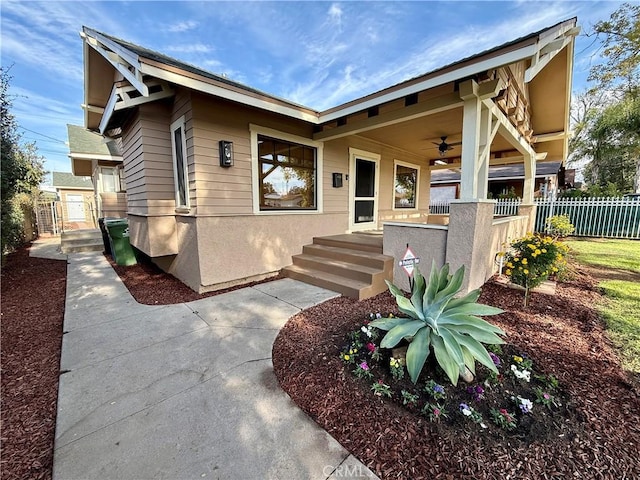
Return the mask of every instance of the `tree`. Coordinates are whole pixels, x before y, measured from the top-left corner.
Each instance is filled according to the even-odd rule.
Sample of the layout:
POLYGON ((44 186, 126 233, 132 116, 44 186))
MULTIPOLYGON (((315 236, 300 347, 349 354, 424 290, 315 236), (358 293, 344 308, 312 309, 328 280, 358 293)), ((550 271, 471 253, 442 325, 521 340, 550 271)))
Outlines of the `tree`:
POLYGON ((1 224, 1 252, 3 257, 7 250, 17 247, 24 240, 23 222, 24 218, 22 208, 25 194, 29 196, 33 195, 44 178, 43 158, 38 155, 37 148, 34 143, 20 144, 20 136, 17 130, 18 126, 14 116, 11 112, 12 102, 8 91, 11 78, 8 70, 0 66, 0 105, 1 127, 0 131, 1 143, 1 167, 0 172, 1 206, 0 216, 1 224))
POLYGON ((614 12, 609 20, 597 22, 591 34, 601 41, 601 55, 605 61, 592 67, 588 81, 596 83, 589 91, 579 95, 572 107, 572 123, 575 133, 569 144, 572 161, 581 160, 589 161, 585 171, 585 182, 603 189, 611 189, 610 183, 621 192, 640 191, 640 6, 625 3, 614 12))

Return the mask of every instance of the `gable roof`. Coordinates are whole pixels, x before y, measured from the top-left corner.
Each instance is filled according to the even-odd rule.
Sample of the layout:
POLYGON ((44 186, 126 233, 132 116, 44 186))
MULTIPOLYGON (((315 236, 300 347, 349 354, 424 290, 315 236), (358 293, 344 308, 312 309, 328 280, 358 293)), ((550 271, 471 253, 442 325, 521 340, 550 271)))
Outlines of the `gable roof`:
MULTIPOLYGON (((84 26, 81 34, 85 41, 85 69, 88 63, 89 48, 95 50, 145 96, 149 95, 149 90, 143 79, 148 76, 241 103, 318 124, 331 121, 344 116, 430 88, 471 76, 525 59, 532 59, 530 75, 535 75, 534 70, 549 61, 549 53, 559 51, 577 34, 575 17, 458 61, 376 92, 324 111, 317 111, 247 86, 146 48, 84 26)), ((87 82, 85 88, 85 123, 88 128, 97 128, 99 122, 104 132, 105 123, 101 115, 112 115, 114 103, 113 96, 107 101, 110 92, 104 91, 99 95, 102 105, 89 102, 87 82)), ((91 81, 85 76, 85 82, 91 81)))
POLYGON ((58 188, 85 189, 89 190, 93 190, 93 185, 91 177, 80 176, 76 176, 71 173, 65 172, 52 172, 52 186, 58 188))
POLYGON ((83 127, 69 124, 67 124, 69 147, 71 157, 95 158, 100 157, 122 157, 117 144, 113 140, 105 142, 103 136, 88 130, 83 127))

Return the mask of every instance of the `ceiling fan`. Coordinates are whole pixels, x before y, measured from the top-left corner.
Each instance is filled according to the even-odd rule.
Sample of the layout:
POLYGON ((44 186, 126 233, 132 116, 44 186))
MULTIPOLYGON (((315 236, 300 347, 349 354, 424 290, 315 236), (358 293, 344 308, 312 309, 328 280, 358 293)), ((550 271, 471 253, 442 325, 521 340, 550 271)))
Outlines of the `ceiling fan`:
POLYGON ((441 141, 440 143, 434 142, 432 142, 433 144, 438 146, 438 149, 440 156, 445 156, 448 151, 452 149, 453 149, 454 146, 460 145, 463 143, 461 142, 456 142, 448 143, 446 142, 447 136, 441 136, 441 141))

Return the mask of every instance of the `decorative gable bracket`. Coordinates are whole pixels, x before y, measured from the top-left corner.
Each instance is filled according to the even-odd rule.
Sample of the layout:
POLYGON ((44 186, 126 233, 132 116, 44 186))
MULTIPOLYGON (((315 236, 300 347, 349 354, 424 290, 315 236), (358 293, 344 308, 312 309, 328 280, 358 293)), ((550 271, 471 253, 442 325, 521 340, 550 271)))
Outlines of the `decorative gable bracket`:
POLYGON ((144 96, 137 87, 135 87, 127 82, 115 82, 108 101, 105 107, 99 127, 100 132, 104 134, 107 127, 114 112, 127 108, 173 96, 176 91, 166 82, 152 78, 145 78, 143 83, 148 94, 144 96))
POLYGON ((573 38, 578 35, 580 31, 580 27, 570 27, 568 26, 563 28, 557 36, 548 36, 539 39, 537 46, 537 51, 531 58, 531 66, 526 70, 524 79, 526 83, 530 82, 560 51, 573 41, 573 38))

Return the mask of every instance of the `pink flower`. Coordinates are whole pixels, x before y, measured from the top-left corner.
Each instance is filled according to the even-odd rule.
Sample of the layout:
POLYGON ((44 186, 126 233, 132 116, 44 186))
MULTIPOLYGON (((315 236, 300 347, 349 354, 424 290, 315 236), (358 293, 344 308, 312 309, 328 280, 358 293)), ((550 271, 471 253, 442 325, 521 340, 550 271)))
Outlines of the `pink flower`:
POLYGON ((366 344, 366 348, 371 352, 374 352, 376 348, 376 346, 372 343, 370 342, 366 344))
POLYGON ((441 415, 440 414, 440 410, 438 408, 434 408, 433 412, 435 416, 441 415))
POLYGON ((547 393, 544 393, 543 396, 544 399, 548 400, 550 397, 551 396, 547 393))
POLYGON ((369 367, 366 361, 363 361, 359 366, 360 368, 366 371, 369 370, 369 367))

